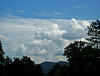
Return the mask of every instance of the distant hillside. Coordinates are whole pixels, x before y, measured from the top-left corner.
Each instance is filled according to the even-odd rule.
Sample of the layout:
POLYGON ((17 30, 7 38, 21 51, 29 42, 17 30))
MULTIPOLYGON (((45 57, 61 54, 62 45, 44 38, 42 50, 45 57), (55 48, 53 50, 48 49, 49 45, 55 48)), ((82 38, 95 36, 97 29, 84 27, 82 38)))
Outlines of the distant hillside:
MULTIPOLYGON (((45 74, 46 73, 50 71, 50 69, 54 68, 52 67, 57 63, 54 62, 44 62, 40 64, 45 74)), ((56 62, 62 66, 64 65, 68 66, 70 64, 68 62, 60 61, 58 62, 56 62)))
POLYGON ((44 72, 45 73, 47 73, 51 68, 52 70, 53 66, 57 63, 51 62, 44 62, 40 64, 44 72))
POLYGON ((58 61, 60 62, 56 62, 62 66, 64 65, 68 66, 69 64, 69 62, 62 61, 58 61))

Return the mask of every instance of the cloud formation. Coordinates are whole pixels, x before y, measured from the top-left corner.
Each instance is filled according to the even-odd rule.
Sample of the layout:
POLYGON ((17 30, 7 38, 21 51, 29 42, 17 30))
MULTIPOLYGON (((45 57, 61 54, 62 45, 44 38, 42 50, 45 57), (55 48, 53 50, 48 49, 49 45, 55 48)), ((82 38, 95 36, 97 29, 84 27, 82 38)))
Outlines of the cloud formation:
POLYGON ((9 39, 5 36, 1 34, 0 33, 0 38, 1 40, 5 40, 5 41, 9 39))
POLYGON ((93 4, 89 4, 77 6, 77 8, 84 8, 96 6, 94 5, 98 3, 91 3, 93 4))
POLYGON ((2 18, 4 19, 0 19, 0 39, 3 38, 7 39, 8 37, 9 41, 8 39, 5 43, 4 41, 2 42, 7 44, 4 44, 5 48, 6 55, 11 55, 11 57, 21 57, 19 56, 27 55, 31 57, 37 63, 39 63, 43 61, 52 61, 67 60, 62 56, 64 47, 68 45, 71 42, 76 39, 81 39, 85 37, 86 36, 87 26, 89 26, 89 25, 91 21, 81 20, 77 20, 73 18, 71 20, 59 19, 34 19, 28 18, 30 19, 24 18, 2 18), (7 38, 5 37, 7 36, 7 38))
POLYGON ((48 17, 58 17, 63 15, 63 13, 59 12, 31 12, 30 14, 43 17, 43 16, 48 17))
POLYGON ((24 44, 21 44, 16 52, 16 54, 20 56, 21 54, 22 56, 26 55, 27 51, 27 50, 24 44))
POLYGON ((72 18, 70 22, 70 23, 73 28, 77 30, 77 29, 84 30, 84 28, 80 25, 78 23, 76 19, 72 18))

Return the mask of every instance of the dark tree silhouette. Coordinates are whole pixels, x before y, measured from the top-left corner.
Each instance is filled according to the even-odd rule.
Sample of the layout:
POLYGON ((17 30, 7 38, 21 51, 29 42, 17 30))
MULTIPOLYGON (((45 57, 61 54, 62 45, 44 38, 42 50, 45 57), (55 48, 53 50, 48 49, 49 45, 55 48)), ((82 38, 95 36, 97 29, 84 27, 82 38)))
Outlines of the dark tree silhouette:
POLYGON ((38 64, 39 65, 35 65, 34 61, 31 60, 30 57, 24 56, 21 58, 14 58, 13 60, 8 56, 7 55, 5 59, 4 54, 5 54, 2 48, 2 45, 0 40, 0 76, 32 76, 30 75, 35 76, 35 75, 38 76, 44 76, 43 71, 40 65, 38 64))
POLYGON ((35 67, 35 71, 34 69, 35 73, 35 75, 38 76, 44 76, 43 70, 42 69, 40 65, 38 63, 35 67))
POLYGON ((64 54, 62 54, 68 58, 68 60, 72 58, 79 58, 81 54, 81 50, 85 47, 86 43, 87 42, 79 41, 74 41, 76 42, 72 43, 66 47, 64 49, 64 54))
POLYGON ((33 62, 30 58, 31 57, 23 56, 23 58, 19 59, 21 58, 14 58, 13 62, 11 58, 7 56, 8 57, 4 58, 3 65, 4 66, 0 67, 0 76, 32 76, 30 75, 35 76, 35 75, 40 76, 44 76, 43 71, 40 65, 39 64, 37 65, 34 64, 34 60, 33 62))
POLYGON ((1 40, 0 43, 0 71, 1 75, 3 74, 2 71, 3 67, 4 63, 3 65, 4 59, 4 54, 5 54, 3 50, 1 40))
POLYGON ((100 45, 99 47, 100 43, 99 45, 100 41, 100 21, 98 20, 95 21, 97 22, 91 22, 93 23, 89 26, 88 27, 88 36, 89 36, 91 37, 85 39, 89 41, 89 43, 80 41, 76 41, 73 43, 72 43, 66 47, 64 49, 64 56, 66 56, 66 59, 67 57, 70 65, 70 75, 73 76, 82 76, 89 75, 100 76, 100 72, 99 74, 100 68, 100 45))
POLYGON ((2 65, 4 57, 4 53, 5 54, 3 50, 1 40, 0 42, 0 67, 2 65))
POLYGON ((89 37, 90 35, 90 38, 86 38, 86 40, 88 40, 93 47, 94 45, 94 48, 100 49, 100 45, 99 47, 100 43, 100 21, 98 20, 95 21, 97 22, 91 22, 93 23, 89 26, 88 27, 88 33, 87 33, 89 37))
MULTIPOLYGON (((59 72, 60 73, 60 68, 61 68, 61 65, 57 64, 53 66, 53 68, 48 72, 48 76, 57 76, 59 72)), ((59 75, 61 75, 59 74, 59 75)))
POLYGON ((80 40, 80 42, 76 41, 73 43, 72 43, 66 47, 64 49, 64 57, 65 55, 68 59, 71 71, 70 71, 72 76, 75 75, 79 75, 75 73, 78 73, 80 70, 80 66, 79 66, 81 62, 80 59, 81 61, 81 52, 82 50, 85 46, 85 42, 81 42, 80 40))
POLYGON ((72 43, 66 47, 64 49, 64 57, 65 55, 68 59, 70 66, 70 72, 71 76, 79 76, 90 75, 94 75, 99 76, 100 75, 98 71, 100 71, 99 67, 100 69, 100 51, 96 49, 92 48, 93 47, 87 44, 85 43, 87 42, 75 41, 76 42, 72 43), (97 74, 99 75, 96 75, 97 74))
POLYGON ((69 66, 64 66, 66 65, 61 66, 61 65, 57 63, 58 64, 54 65, 52 69, 48 72, 48 76, 70 76, 69 72, 71 72, 69 70, 69 66))

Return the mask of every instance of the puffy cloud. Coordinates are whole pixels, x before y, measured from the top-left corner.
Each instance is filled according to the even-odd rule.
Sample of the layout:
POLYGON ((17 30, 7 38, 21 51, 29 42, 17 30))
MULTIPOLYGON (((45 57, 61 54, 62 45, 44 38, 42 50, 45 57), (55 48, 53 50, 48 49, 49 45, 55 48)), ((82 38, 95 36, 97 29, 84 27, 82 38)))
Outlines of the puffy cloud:
MULTIPOLYGON (((30 55, 39 56, 47 54, 47 51, 44 49, 43 49, 40 51, 36 50, 38 51, 31 49, 33 50, 27 53, 30 55)), ((40 49, 39 48, 39 50, 40 50, 40 49)))
POLYGON ((27 50, 24 44, 20 44, 19 48, 16 53, 18 53, 16 54, 20 56, 21 55, 26 55, 27 54, 27 50))
POLYGON ((54 30, 50 32, 52 33, 50 34, 56 34, 61 35, 67 31, 65 30, 61 30, 59 29, 57 24, 54 24, 50 27, 54 27, 52 29, 54 30))
POLYGON ((70 22, 70 23, 74 29, 79 29, 84 30, 84 28, 80 25, 78 23, 76 19, 72 18, 70 22))
POLYGON ((46 25, 40 28, 39 27, 35 33, 35 35, 36 33, 39 38, 39 36, 42 37, 40 35, 44 36, 47 37, 45 36, 52 37, 50 36, 55 37, 57 34, 57 36, 61 36, 62 34, 66 32, 66 30, 63 30, 59 29, 57 24, 50 24, 52 25, 47 26, 49 25, 46 25))
POLYGON ((88 25, 89 26, 91 24, 87 21, 83 21, 82 23, 82 27, 86 29, 88 25))
POLYGON ((87 27, 88 26, 91 24, 87 21, 86 21, 82 20, 84 21, 80 20, 79 21, 73 18, 72 20, 71 18, 70 25, 68 32, 65 33, 61 36, 65 39, 70 39, 71 40, 76 39, 80 39, 84 37, 86 37, 87 27), (79 25, 79 23, 80 23, 80 24, 79 25))
POLYGON ((48 61, 50 60, 54 61, 63 60, 65 59, 62 54, 63 54, 63 48, 69 44, 72 41, 76 39, 81 39, 86 36, 86 28, 90 23, 91 21, 78 20, 74 19, 74 18, 70 20, 64 19, 33 19, 19 18, 15 19, 11 18, 12 19, 6 18, 2 18, 4 19, 0 19, 0 29, 1 35, 0 33, 0 38, 6 38, 6 35, 8 39, 9 37, 9 41, 5 42, 8 45, 4 48, 8 48, 6 50, 6 55, 12 55, 13 57, 16 56, 16 57, 18 56, 27 55, 31 57, 37 63, 39 63, 46 60, 48 61))
POLYGON ((25 46, 23 45, 25 44, 21 44, 20 47, 23 52, 27 50, 25 46))

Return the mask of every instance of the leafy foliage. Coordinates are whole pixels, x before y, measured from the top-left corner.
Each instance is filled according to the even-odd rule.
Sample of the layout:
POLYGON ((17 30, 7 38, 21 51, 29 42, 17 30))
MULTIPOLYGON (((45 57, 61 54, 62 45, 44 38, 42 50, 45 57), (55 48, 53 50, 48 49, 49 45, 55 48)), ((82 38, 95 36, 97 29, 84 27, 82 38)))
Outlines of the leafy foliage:
POLYGON ((48 76, 69 76, 69 66, 64 66, 66 65, 61 66, 61 65, 57 63, 57 64, 54 65, 52 69, 48 72, 48 76))
POLYGON ((5 54, 2 47, 1 40, 0 42, 0 65, 4 64, 3 63, 4 55, 5 54))
POLYGON ((94 45, 94 48, 100 49, 99 47, 100 39, 100 21, 98 20, 94 21, 96 22, 91 22, 93 23, 89 26, 88 27, 88 34, 87 32, 88 36, 91 36, 88 38, 85 39, 88 40, 93 47, 94 45))
POLYGON ((100 71, 99 67, 100 69, 100 51, 98 49, 92 48, 92 46, 91 45, 87 45, 86 42, 76 41, 75 42, 71 44, 66 47, 65 46, 64 53, 64 57, 65 55, 68 59, 70 66, 70 70, 71 76, 75 76, 73 75, 78 76, 92 75, 99 76, 100 75, 99 71, 100 71))
POLYGON ((1 75, 0 76, 8 76, 6 75, 11 76, 29 76, 33 75, 34 76, 35 75, 40 76, 44 76, 44 74, 43 74, 41 66, 38 64, 39 65, 34 65, 34 61, 32 61, 29 57, 25 56, 22 57, 24 58, 19 59, 21 58, 14 58, 14 60, 13 62, 11 58, 7 56, 4 60, 3 64, 0 68, 0 71, 1 75))

